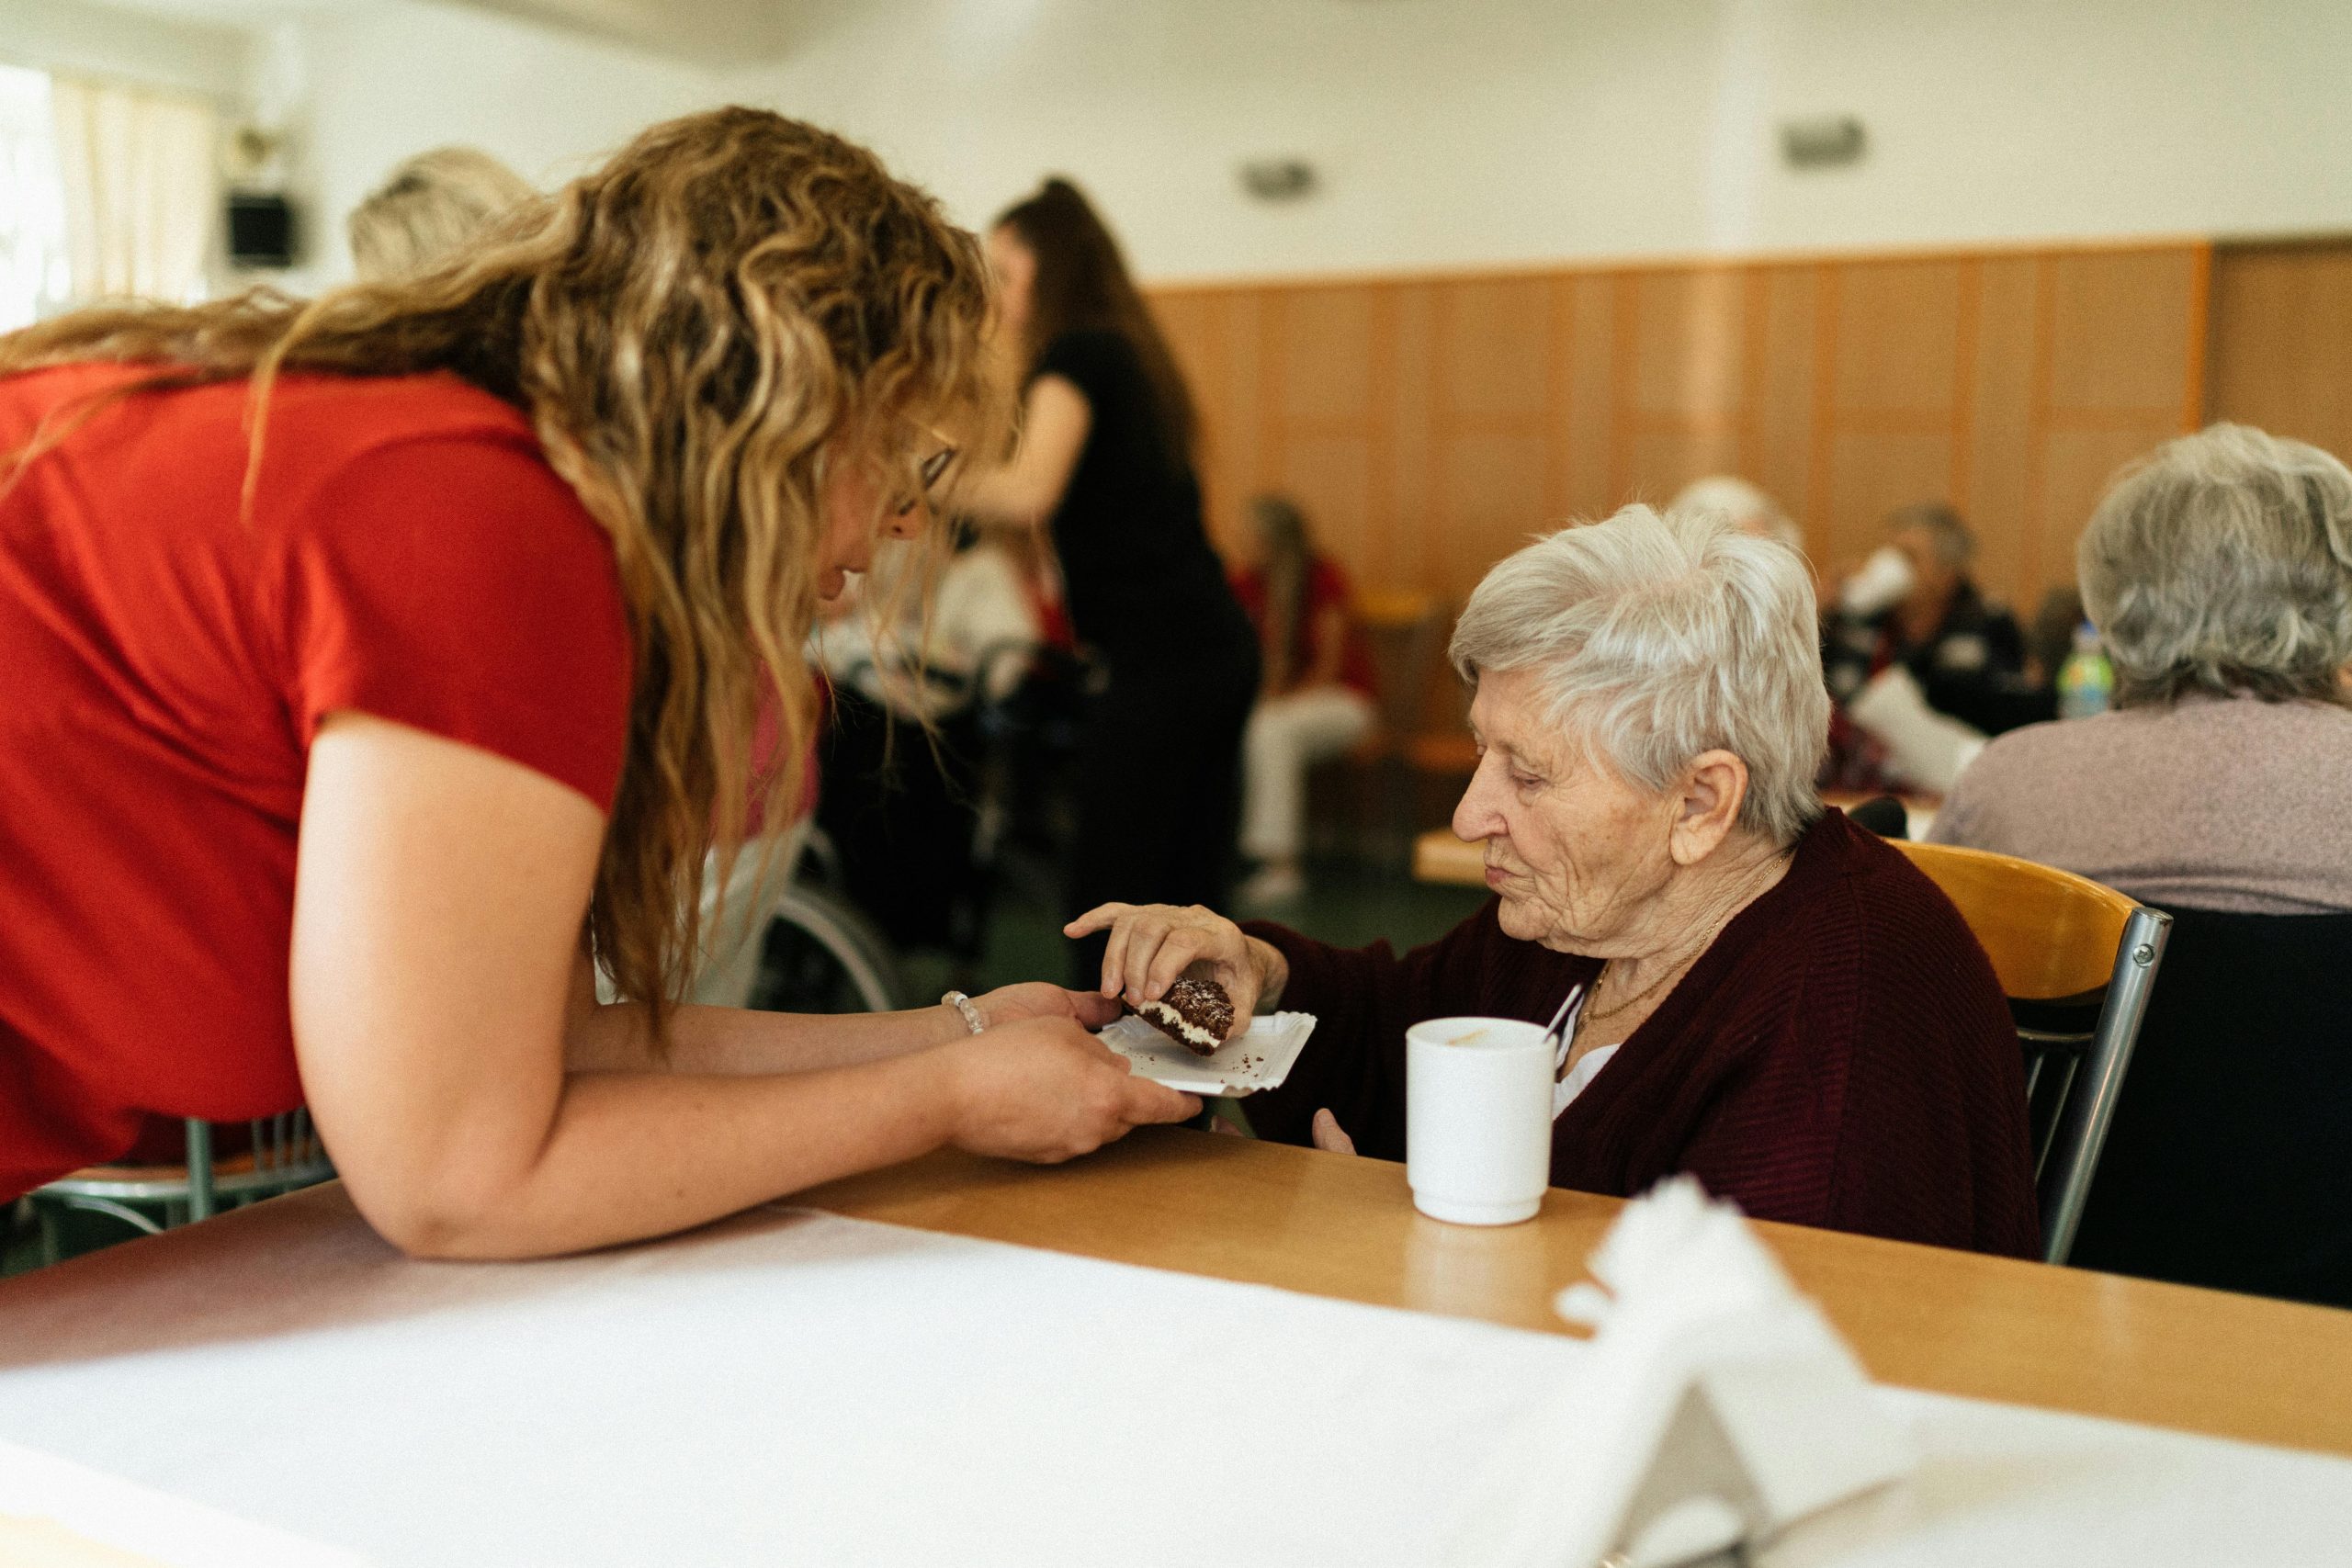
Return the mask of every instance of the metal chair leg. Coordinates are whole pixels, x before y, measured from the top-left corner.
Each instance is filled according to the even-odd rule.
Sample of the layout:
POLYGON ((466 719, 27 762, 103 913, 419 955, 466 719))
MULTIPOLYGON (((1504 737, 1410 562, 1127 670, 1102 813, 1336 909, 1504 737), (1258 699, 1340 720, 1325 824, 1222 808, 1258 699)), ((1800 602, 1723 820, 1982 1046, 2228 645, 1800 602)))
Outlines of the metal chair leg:
POLYGON ((211 1129, 209 1123, 198 1119, 189 1119, 187 1123, 187 1161, 189 1181, 187 1215, 190 1223, 209 1218, 214 1213, 214 1198, 211 1129))

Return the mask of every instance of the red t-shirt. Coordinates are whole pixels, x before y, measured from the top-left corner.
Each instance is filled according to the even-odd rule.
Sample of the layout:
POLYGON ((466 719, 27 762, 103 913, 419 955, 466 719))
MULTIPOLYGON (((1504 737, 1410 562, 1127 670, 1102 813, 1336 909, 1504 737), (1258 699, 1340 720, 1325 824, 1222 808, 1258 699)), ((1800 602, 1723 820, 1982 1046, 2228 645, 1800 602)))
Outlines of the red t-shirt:
MULTIPOLYGON (((1301 609, 1294 633, 1290 667, 1295 680, 1304 675, 1318 655, 1321 623, 1325 611, 1335 608, 1346 613, 1352 601, 1345 572, 1327 557, 1315 556, 1310 560, 1301 609)), ((1373 665, 1360 628, 1351 618, 1348 620, 1338 671, 1339 683, 1370 696, 1374 689, 1373 665)), ((1254 566, 1233 576, 1233 590, 1262 640, 1267 633, 1267 585, 1263 570, 1254 566)))
MULTIPOLYGON (((311 740, 325 716, 357 709, 477 746, 548 774, 609 810, 625 750, 633 661, 609 540, 545 460, 526 419, 511 407, 447 376, 356 379, 306 376, 283 378, 273 394, 251 521, 239 503, 247 464, 246 383, 140 394, 108 407, 23 471, 0 509, 0 1200, 130 1146, 146 1115, 242 1121, 300 1103, 289 1020, 288 953, 299 821, 311 740)), ((0 378, 0 455, 22 449, 44 412, 137 374, 113 367, 74 367, 0 378)))

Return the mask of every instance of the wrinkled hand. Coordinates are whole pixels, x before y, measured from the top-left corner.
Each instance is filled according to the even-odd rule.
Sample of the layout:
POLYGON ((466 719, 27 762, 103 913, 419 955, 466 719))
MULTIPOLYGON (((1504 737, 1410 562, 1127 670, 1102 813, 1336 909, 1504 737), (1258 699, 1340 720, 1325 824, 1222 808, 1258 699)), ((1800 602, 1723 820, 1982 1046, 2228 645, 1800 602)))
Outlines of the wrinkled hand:
POLYGON ((1280 960, 1267 944, 1249 939, 1233 921, 1203 907, 1112 903, 1095 908, 1064 928, 1064 934, 1077 939, 1107 929, 1110 933, 1102 963, 1102 994, 1135 1005, 1162 997, 1174 981, 1186 976, 1215 980, 1227 990, 1236 1011, 1230 1039, 1246 1031, 1261 994, 1269 988, 1270 966, 1280 960))
POLYGON ((1311 1136, 1314 1146, 1321 1151, 1353 1155, 1357 1152, 1351 1138, 1346 1134, 1329 1109, 1320 1109, 1314 1115, 1311 1124, 1311 1136))
POLYGON ((1072 990, 1046 982, 1026 982, 1002 987, 973 998, 975 1006, 989 1028, 1037 1018, 1069 1018, 1089 1030, 1096 1030, 1118 1019, 1121 1010, 1117 999, 1091 991, 1072 990))
POLYGON ((1084 1030, 1075 1019, 1048 1017, 1012 1022, 938 1048, 949 1057, 953 1100, 952 1144, 967 1152, 1040 1163, 1060 1163, 1114 1141, 1137 1124, 1186 1121, 1201 1112, 1199 1100, 1131 1075, 1127 1062, 1084 1030))

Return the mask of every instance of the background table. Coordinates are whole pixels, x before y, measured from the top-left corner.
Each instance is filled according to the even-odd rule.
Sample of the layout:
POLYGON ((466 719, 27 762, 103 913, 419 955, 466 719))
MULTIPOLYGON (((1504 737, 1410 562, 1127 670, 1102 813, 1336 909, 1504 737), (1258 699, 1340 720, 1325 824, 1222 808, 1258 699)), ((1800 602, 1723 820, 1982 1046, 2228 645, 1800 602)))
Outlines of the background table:
POLYGON ((1484 886, 1484 843, 1463 841, 1449 828, 1428 830, 1415 837, 1412 867, 1416 880, 1436 884, 1476 886, 1484 886))
MULTIPOLYGON (((1438 829, 1419 833, 1414 840, 1412 870, 1415 880, 1434 884, 1484 886, 1484 843, 1464 843, 1448 829, 1438 829)), ((1905 809, 1907 837, 1916 841, 1926 841, 1936 818, 1940 797, 1916 795, 1899 796, 1905 809)), ((1826 803, 1847 810, 1878 795, 1849 792, 1826 795, 1826 803)))

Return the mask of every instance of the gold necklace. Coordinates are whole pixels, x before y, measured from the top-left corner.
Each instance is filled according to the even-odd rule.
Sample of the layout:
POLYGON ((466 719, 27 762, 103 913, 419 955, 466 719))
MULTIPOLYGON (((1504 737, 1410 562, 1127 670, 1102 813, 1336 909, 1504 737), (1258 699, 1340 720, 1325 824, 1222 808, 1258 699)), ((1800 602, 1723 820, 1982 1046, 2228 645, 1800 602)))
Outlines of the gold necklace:
MULTIPOLYGON (((1605 1010, 1595 1007, 1580 1011, 1577 1021, 1579 1028, 1586 1021, 1597 1022, 1622 1013, 1641 1002, 1680 976, 1683 970, 1707 951, 1736 915, 1760 895, 1760 891, 1736 904, 1729 914, 1713 925, 1707 936, 1667 970, 1658 980, 1636 995, 1605 1010)), ((1607 979, 1615 960, 1604 960, 1600 973, 1595 977, 1589 1001, 1597 1001, 1599 991, 1607 979)))
MULTIPOLYGON (((1713 939, 1711 935, 1707 942, 1689 952, 1664 973, 1659 979, 1634 996, 1606 1009, 1593 1008, 1587 1016, 1595 1022, 1621 1014, 1645 999, 1679 976, 1685 968, 1702 953, 1713 939)), ((1614 959, 1604 961, 1601 974, 1595 978, 1594 994, 1596 998, 1601 984, 1605 982, 1614 959)))

